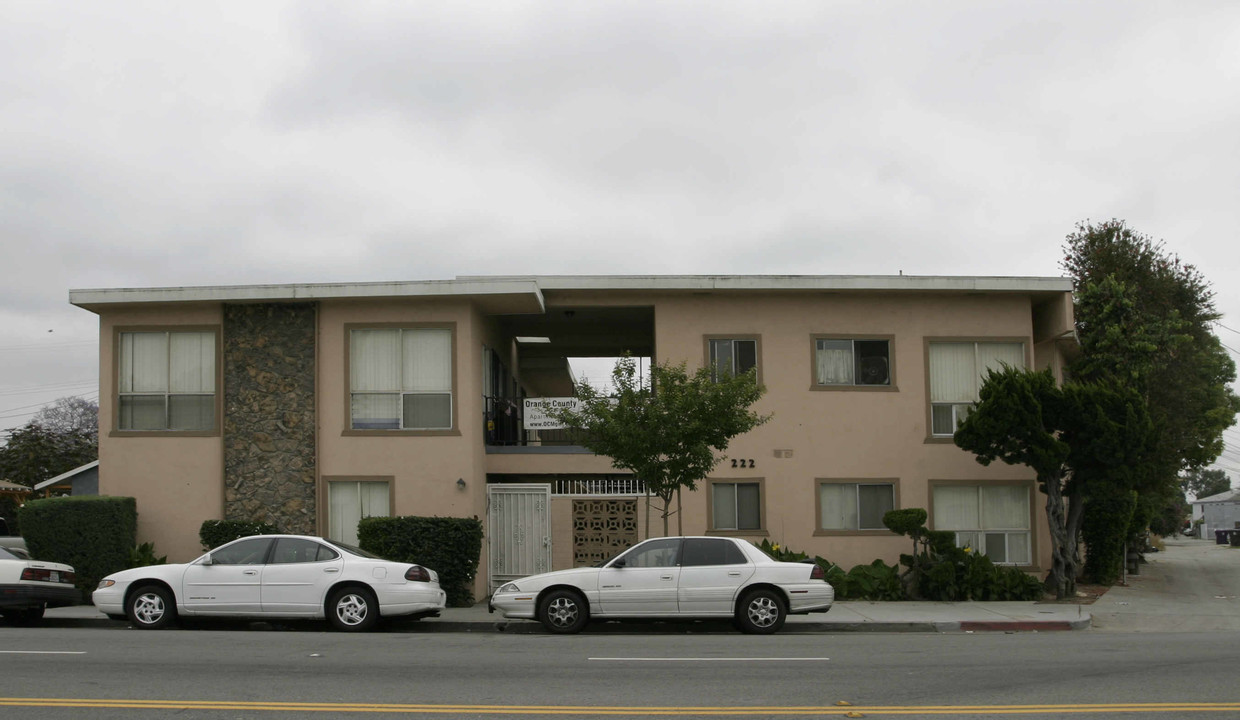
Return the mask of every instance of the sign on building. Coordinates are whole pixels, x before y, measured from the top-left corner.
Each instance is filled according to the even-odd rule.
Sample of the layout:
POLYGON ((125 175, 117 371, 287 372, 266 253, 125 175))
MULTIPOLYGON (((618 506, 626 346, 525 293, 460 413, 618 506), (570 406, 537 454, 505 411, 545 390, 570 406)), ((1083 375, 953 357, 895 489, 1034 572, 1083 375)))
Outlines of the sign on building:
POLYGON ((541 430, 564 429, 568 426, 548 414, 548 410, 561 411, 565 409, 576 411, 581 407, 578 398, 568 397, 556 397, 554 398, 525 398, 523 418, 525 430, 541 430))

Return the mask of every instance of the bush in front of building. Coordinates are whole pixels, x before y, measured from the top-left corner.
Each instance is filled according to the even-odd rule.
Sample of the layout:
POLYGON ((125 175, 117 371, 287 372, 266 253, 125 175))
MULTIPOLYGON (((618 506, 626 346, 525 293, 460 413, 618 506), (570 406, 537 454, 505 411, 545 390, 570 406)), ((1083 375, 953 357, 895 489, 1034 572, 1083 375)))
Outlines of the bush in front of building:
POLYGON ((203 522, 200 528, 199 535, 204 550, 209 551, 233 540, 253 535, 279 534, 280 530, 274 525, 263 522, 224 520, 208 520, 203 522))
POLYGON ((398 517, 372 517, 362 519, 358 527, 359 546, 363 549, 390 560, 421 565, 438 573, 441 586, 446 593, 448 606, 467 607, 473 604, 473 583, 480 560, 483 531, 478 517, 468 518, 403 516, 398 517))
POLYGON ((109 574, 128 568, 136 542, 136 501, 133 497, 69 496, 28 501, 19 511, 19 520, 30 554, 37 559, 68 564, 74 567, 77 587, 82 593, 83 601, 87 602, 99 580, 109 574))

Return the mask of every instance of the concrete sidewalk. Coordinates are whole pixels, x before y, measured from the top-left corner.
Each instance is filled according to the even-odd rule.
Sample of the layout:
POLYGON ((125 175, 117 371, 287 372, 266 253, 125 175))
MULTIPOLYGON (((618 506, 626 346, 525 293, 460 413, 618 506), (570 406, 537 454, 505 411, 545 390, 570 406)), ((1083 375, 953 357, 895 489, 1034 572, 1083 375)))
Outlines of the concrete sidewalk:
MULTIPOLYGON (((1092 617, 1086 605, 1025 602, 851 602, 837 602, 828 613, 789 616, 782 633, 889 632, 1055 631, 1089 629, 1092 617)), ((507 620, 497 613, 488 614, 485 602, 470 608, 448 608, 438 617, 414 622, 397 619, 389 624, 392 629, 413 632, 479 632, 546 633, 539 623, 525 620, 507 620)), ((660 622, 632 621, 621 623, 591 623, 584 632, 735 632, 727 620, 694 622, 660 622)), ((46 610, 44 625, 51 627, 94 626, 124 628, 128 623, 109 619, 91 605, 46 610)))

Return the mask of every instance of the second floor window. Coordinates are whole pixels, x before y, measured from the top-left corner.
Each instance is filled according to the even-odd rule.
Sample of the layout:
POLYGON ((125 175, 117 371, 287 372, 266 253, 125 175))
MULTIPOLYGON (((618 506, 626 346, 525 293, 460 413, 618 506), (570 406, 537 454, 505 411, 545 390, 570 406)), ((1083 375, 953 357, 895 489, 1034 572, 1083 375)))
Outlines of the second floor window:
POLYGON ((713 375, 716 379, 723 375, 739 375, 757 367, 757 339, 709 339, 709 358, 713 375))
POLYGON ((891 385, 890 360, 890 341, 885 339, 869 340, 833 338, 815 338, 815 383, 820 386, 887 386, 891 385))
POLYGON ((216 425, 216 334, 211 331, 183 331, 145 332, 123 332, 119 333, 118 429, 133 431, 168 431, 201 432, 214 430, 216 425))
POLYGON ((951 436, 974 403, 979 400, 979 390, 988 370, 1000 370, 1004 365, 1020 368, 1025 368, 1024 344, 1020 342, 929 342, 929 372, 932 436, 951 436))
POLYGON ((452 330, 445 328, 381 328, 350 330, 350 406, 351 428, 357 430, 450 430, 453 426, 452 330))

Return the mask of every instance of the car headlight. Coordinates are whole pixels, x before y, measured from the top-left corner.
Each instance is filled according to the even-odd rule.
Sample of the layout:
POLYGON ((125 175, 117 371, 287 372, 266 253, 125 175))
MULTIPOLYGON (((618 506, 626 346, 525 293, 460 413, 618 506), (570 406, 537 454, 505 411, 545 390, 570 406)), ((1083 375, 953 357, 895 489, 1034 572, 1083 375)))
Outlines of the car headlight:
POLYGON ((110 579, 105 578, 100 581, 96 589, 99 590, 111 587, 115 585, 115 581, 110 579))
POLYGON ((504 593, 516 593, 520 591, 516 583, 509 582, 502 586, 497 590, 497 594, 504 593))

